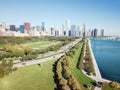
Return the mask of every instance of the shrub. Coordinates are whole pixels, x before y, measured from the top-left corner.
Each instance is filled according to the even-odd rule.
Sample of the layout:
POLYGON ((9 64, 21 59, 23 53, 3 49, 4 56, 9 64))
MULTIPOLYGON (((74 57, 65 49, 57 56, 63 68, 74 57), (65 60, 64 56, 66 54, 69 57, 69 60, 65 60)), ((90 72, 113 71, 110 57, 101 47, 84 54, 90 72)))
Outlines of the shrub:
POLYGON ((13 71, 16 71, 17 69, 17 67, 15 67, 14 66, 13 71))
POLYGON ((62 86, 67 85, 67 80, 66 80, 63 78, 62 78, 58 81, 60 81, 60 85, 62 86))
POLYGON ((71 77, 71 73, 70 69, 66 66, 64 66, 63 71, 63 76, 66 80, 67 79, 71 77))
POLYGON ((113 81, 109 83, 112 88, 120 88, 120 84, 118 82, 114 81, 113 81))

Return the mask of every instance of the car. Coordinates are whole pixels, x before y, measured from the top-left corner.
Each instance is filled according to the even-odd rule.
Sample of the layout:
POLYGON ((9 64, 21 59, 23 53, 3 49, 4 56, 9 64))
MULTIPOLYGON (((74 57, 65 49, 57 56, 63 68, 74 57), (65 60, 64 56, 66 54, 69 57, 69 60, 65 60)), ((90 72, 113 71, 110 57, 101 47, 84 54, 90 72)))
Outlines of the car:
POLYGON ((99 87, 103 86, 102 85, 102 82, 96 82, 96 86, 99 87))
POLYGON ((23 61, 22 65, 26 65, 25 61, 24 63, 23 61))
POLYGON ((85 73, 90 76, 91 74, 88 72, 85 73))

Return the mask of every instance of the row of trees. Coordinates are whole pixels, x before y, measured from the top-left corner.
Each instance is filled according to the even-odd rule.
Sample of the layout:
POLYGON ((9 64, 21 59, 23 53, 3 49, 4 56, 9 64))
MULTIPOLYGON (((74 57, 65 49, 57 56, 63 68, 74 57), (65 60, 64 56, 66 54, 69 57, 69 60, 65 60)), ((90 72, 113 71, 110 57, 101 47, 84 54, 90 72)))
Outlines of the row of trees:
POLYGON ((91 55, 88 43, 87 41, 86 43, 84 39, 83 44, 79 58, 77 67, 79 68, 77 69, 81 69, 81 68, 85 70, 85 71, 89 73, 93 72, 94 74, 94 69, 91 55))
POLYGON ((80 46, 76 45, 74 48, 74 50, 73 48, 70 52, 69 51, 67 55, 60 58, 55 64, 55 76, 56 80, 55 80, 57 84, 57 89, 60 90, 81 90, 81 88, 78 82, 74 76, 73 75, 70 68, 71 68, 71 64, 73 56, 75 55, 75 50, 80 46))
POLYGON ((17 70, 17 67, 14 67, 13 69, 13 61, 8 59, 4 59, 4 61, 3 59, 0 65, 0 77, 2 77, 11 73, 17 70))
POLYGON ((94 68, 92 59, 89 47, 88 42, 85 43, 86 49, 86 53, 85 53, 83 65, 84 65, 83 68, 85 71, 89 73, 94 72, 94 68))
POLYGON ((82 40, 81 43, 82 43, 82 47, 80 53, 78 60, 77 67, 78 69, 82 69, 83 68, 83 64, 84 54, 84 48, 85 50, 84 44, 84 40, 82 40))

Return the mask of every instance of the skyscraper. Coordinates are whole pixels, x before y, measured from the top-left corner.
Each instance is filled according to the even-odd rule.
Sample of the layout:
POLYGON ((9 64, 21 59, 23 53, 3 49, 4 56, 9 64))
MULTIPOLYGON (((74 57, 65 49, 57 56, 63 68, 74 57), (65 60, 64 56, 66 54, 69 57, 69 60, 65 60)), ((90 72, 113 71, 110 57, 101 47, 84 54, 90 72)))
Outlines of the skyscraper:
POLYGON ((103 28, 100 32, 100 36, 103 37, 104 36, 104 32, 103 28))
POLYGON ((66 35, 67 37, 70 29, 70 20, 68 18, 66 21, 66 35))
POLYGON ((64 25, 62 25, 62 35, 64 35, 64 25))
POLYGON ((23 33, 24 33, 24 25, 20 25, 20 32, 23 33))
POLYGON ((94 32, 94 37, 97 37, 98 35, 98 31, 95 27, 94 32))
POLYGON ((51 36, 55 35, 54 34, 54 28, 49 29, 51 30, 51 36))
POLYGON ((16 31, 15 25, 10 25, 10 30, 12 31, 16 31))
POLYGON ((43 21, 41 27, 43 32, 44 30, 45 32, 45 23, 43 21))
POLYGON ((76 31, 76 36, 80 36, 80 27, 78 25, 76 31))
POLYGON ((25 32, 26 30, 28 34, 30 30, 30 23, 26 22, 25 24, 24 22, 24 26, 25 32))
POLYGON ((75 25, 71 25, 71 36, 76 36, 76 26, 75 25))
POLYGON ((87 36, 86 35, 86 28, 84 23, 83 25, 83 31, 82 29, 83 37, 87 36))
POLYGON ((37 31, 41 31, 41 27, 37 25, 36 28, 37 31))

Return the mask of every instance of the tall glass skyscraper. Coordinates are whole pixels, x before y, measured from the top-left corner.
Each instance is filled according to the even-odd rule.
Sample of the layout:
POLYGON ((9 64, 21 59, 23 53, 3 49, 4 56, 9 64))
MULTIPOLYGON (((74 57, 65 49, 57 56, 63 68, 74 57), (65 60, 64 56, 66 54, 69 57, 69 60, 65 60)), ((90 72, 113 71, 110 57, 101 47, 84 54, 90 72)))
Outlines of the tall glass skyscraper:
POLYGON ((86 31, 85 24, 83 24, 83 28, 82 33, 84 38, 86 35, 86 31))
POLYGON ((104 36, 104 32, 103 28, 100 32, 100 36, 103 37, 104 36))
POLYGON ((66 21, 66 35, 67 37, 70 29, 70 20, 68 18, 66 21))
POLYGON ((41 25, 42 31, 45 31, 45 24, 46 23, 42 22, 42 27, 41 25))
POLYGON ((71 36, 76 36, 76 26, 75 25, 71 25, 71 36))
POLYGON ((23 33, 24 33, 24 25, 20 25, 20 32, 23 33))
POLYGON ((98 31, 95 27, 94 32, 94 37, 97 37, 98 35, 98 31))
POLYGON ((12 31, 16 31, 15 25, 10 25, 10 30, 12 31))

